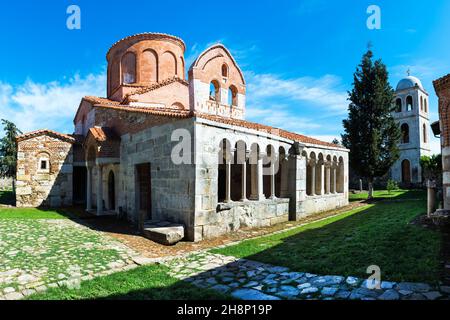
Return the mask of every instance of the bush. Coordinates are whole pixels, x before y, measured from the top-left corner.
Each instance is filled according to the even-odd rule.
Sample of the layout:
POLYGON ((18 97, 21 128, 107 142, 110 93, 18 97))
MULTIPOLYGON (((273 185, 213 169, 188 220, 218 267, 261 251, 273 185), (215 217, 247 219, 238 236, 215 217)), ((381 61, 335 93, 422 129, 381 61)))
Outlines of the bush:
POLYGON ((389 194, 392 192, 390 191, 398 190, 399 188, 398 184, 395 180, 389 179, 387 183, 387 187, 386 188, 389 194))

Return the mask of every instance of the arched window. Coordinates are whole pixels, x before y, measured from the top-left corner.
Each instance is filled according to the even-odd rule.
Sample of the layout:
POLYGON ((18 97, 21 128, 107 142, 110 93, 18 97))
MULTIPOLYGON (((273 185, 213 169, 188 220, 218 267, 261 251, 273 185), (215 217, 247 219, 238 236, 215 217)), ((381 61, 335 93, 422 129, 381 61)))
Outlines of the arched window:
POLYGON ((404 143, 409 143, 409 128, 408 124, 405 123, 401 125, 401 142, 404 143))
POLYGON ((225 78, 229 77, 228 76, 228 66, 225 64, 223 64, 222 67, 222 76, 225 78))
POLYGON ((219 84, 216 80, 212 80, 210 84, 210 100, 218 102, 220 102, 220 88, 219 84))
POLYGON ((157 82, 158 80, 158 57, 155 51, 151 50, 152 49, 147 49, 142 53, 141 60, 141 65, 140 69, 141 77, 141 82, 157 82))
POLYGON ((428 99, 424 98, 424 111, 427 112, 428 112, 427 100, 428 99))
POLYGON ((230 86, 228 92, 228 105, 233 106, 237 106, 237 91, 236 87, 232 86, 230 86))
POLYGON ((136 57, 134 53, 130 52, 128 52, 123 56, 122 61, 122 83, 125 84, 131 84, 136 82, 136 57))
POLYGON ((401 162, 402 174, 402 183, 408 184, 411 183, 411 175, 410 164, 409 160, 406 159, 401 162))
POLYGON ((424 109, 423 101, 423 97, 421 95, 420 100, 420 110, 423 111, 424 109))
POLYGON ((408 96, 406 100, 407 110, 408 111, 412 111, 413 109, 413 100, 412 96, 408 96))
POLYGON ((423 142, 426 143, 427 143, 427 133, 426 126, 427 125, 423 124, 423 142))
POLYGON ((396 99, 396 112, 402 112, 402 102, 401 98, 397 98, 399 99, 396 99))

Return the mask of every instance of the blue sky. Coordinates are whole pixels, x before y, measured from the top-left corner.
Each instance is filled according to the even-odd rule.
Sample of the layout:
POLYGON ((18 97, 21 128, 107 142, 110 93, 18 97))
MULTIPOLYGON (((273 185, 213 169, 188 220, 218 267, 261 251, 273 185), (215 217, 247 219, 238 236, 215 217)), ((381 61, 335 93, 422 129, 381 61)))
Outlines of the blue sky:
MULTIPOLYGON (((421 1, 406 0, 386 1, 375 0, 329 1, 324 0, 272 1, 228 1, 216 6, 210 1, 140 1, 71 0, 46 1, 20 0, 4 5, 0 15, 3 45, 0 55, 0 117, 15 121, 23 131, 46 128, 72 133, 72 117, 83 95, 105 95, 106 52, 113 43, 126 36, 142 32, 160 32, 173 34, 183 38, 187 45, 186 60, 188 65, 205 47, 217 42, 223 43, 231 50, 244 72, 247 82, 247 119, 283 128, 329 141, 340 135, 348 104, 346 91, 351 89, 352 75, 370 40, 376 57, 382 58, 389 68, 391 85, 395 87, 409 67, 412 74, 420 78, 430 95, 431 119, 437 120, 437 101, 432 85, 433 80, 450 72, 449 43, 450 21, 446 16, 450 10, 450 2, 445 0, 421 1), (72 4, 79 5, 82 15, 81 30, 67 30, 66 25, 66 8, 72 4), (381 8, 382 30, 370 30, 366 27, 367 7, 374 4, 381 8)), ((439 142, 436 138, 432 145, 435 152, 439 151, 439 142)))

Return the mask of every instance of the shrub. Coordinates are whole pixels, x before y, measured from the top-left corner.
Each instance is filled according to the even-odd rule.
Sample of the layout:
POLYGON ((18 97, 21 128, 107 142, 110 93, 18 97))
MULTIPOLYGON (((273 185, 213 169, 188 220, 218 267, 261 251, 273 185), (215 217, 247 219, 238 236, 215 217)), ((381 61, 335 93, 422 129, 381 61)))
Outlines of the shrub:
POLYGON ((387 187, 386 188, 389 194, 391 193, 391 191, 397 190, 399 189, 398 184, 395 180, 389 179, 387 183, 387 187))

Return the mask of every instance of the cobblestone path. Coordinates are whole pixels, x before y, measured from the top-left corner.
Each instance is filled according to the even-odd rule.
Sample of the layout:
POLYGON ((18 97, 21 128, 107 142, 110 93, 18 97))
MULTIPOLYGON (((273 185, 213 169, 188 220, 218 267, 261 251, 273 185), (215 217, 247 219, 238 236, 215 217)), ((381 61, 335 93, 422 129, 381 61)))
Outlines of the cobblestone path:
POLYGON ((0 219, 0 299, 18 299, 38 291, 43 291, 50 287, 55 287, 63 285, 75 286, 82 280, 88 280, 94 277, 108 274, 113 272, 130 269, 136 266, 132 259, 138 255, 132 250, 118 241, 99 232, 90 229, 67 219, 0 219))
POLYGON ((368 289, 366 280, 350 276, 346 277, 335 275, 318 275, 300 272, 291 272, 288 268, 270 265, 258 262, 205 252, 203 252, 172 260, 166 263, 171 269, 171 275, 181 280, 187 281, 200 288, 208 288, 229 294, 236 298, 247 300, 302 299, 320 299, 329 300, 340 299, 363 300, 427 300, 450 299, 450 286, 434 287, 424 283, 394 282, 381 281, 381 289, 368 289))

